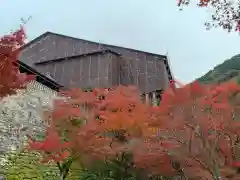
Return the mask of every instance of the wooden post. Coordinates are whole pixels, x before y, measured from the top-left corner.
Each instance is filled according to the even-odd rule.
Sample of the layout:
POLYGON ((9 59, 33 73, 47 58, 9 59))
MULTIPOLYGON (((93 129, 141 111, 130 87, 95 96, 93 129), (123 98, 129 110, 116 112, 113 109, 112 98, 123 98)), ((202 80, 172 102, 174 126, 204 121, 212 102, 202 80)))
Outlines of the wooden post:
POLYGON ((152 92, 152 102, 153 106, 157 106, 157 101, 156 92, 152 92))
POLYGON ((148 104, 149 104, 149 94, 147 92, 145 95, 145 103, 148 104))

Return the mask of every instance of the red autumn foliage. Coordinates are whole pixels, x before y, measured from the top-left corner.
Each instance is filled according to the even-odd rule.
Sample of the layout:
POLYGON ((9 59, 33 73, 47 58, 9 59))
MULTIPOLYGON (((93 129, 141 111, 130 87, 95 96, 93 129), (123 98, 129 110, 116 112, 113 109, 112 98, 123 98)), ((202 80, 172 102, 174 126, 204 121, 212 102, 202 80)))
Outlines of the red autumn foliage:
POLYGON ((17 89, 21 89, 25 87, 27 81, 33 79, 33 77, 19 72, 19 66, 17 62, 19 54, 19 49, 24 43, 25 37, 26 39, 25 33, 23 27, 15 32, 8 35, 6 35, 0 38, 0 98, 1 98, 7 95, 15 94, 17 89))
POLYGON ((142 165, 142 160, 141 156, 148 157, 144 162, 146 168, 154 168, 157 174, 161 168, 161 164, 154 159, 160 159, 163 155, 170 156, 172 161, 179 163, 181 173, 190 178, 196 178, 203 177, 207 179, 213 179, 216 177, 229 179, 229 177, 234 178, 240 178, 233 166, 236 167, 239 156, 239 147, 240 123, 238 117, 239 108, 236 104, 236 100, 235 96, 239 93, 240 87, 233 82, 230 82, 215 86, 202 86, 195 82, 195 83, 186 86, 172 91, 165 92, 159 108, 155 111, 158 116, 157 121, 148 123, 149 127, 157 129, 159 133, 154 132, 148 136, 149 132, 143 137, 147 140, 134 152, 139 156, 135 156, 137 164, 142 165), (166 141, 173 146, 167 147, 161 144, 162 140, 166 141), (151 157, 154 151, 156 156, 151 157))
MULTIPOLYGON (((66 97, 66 99, 56 101, 54 107, 55 107, 54 111, 46 114, 46 116, 55 131, 62 135, 65 131, 65 136, 71 144, 71 152, 75 152, 78 154, 82 154, 86 155, 85 162, 90 162, 90 159, 101 158, 108 156, 114 156, 117 151, 124 150, 125 148, 122 144, 123 142, 128 140, 128 137, 137 137, 141 134, 140 130, 147 126, 143 123, 139 123, 140 121, 150 117, 148 111, 150 106, 143 105, 139 99, 139 95, 134 88, 120 87, 112 91, 108 92, 104 90, 97 89, 92 92, 85 92, 78 89, 74 89, 70 91, 66 91, 61 94, 66 97), (136 113, 141 112, 143 113, 136 113)), ((43 147, 41 151, 46 152, 46 151, 43 147)), ((32 147, 33 149, 37 148, 32 147)))
MULTIPOLYGON (((197 5, 201 6, 199 7, 206 6, 212 1, 210 0, 197 0, 196 3, 197 1, 197 5)), ((192 1, 190 0, 178 0, 178 4, 177 2, 178 6, 184 5, 187 5, 192 1)))
POLYGON ((229 32, 234 31, 234 30, 238 32, 240 31, 240 13, 239 15, 240 9, 239 5, 240 1, 238 0, 234 1, 230 0, 199 0, 195 1, 191 0, 177 0, 177 3, 179 7, 187 6, 191 3, 196 3, 198 7, 202 7, 210 9, 212 13, 210 21, 206 22, 205 25, 207 29, 218 27, 220 27, 229 32))
POLYGON ((45 153, 46 157, 45 156, 44 162, 54 161, 56 162, 60 162, 64 160, 69 156, 69 152, 66 150, 70 147, 70 143, 69 142, 65 142, 61 140, 59 135, 53 129, 49 128, 48 128, 46 132, 46 137, 44 141, 35 141, 31 139, 29 141, 30 148, 37 151, 42 151, 45 153))
MULTIPOLYGON (((97 89, 92 92, 86 92, 76 89, 61 94, 67 98, 56 102, 53 111, 45 114, 52 128, 72 146, 68 145, 69 152, 79 155, 81 161, 88 164, 93 162, 97 159, 102 159, 114 157, 116 153, 130 151, 133 155, 136 166, 143 168, 151 174, 171 175, 175 175, 179 174, 189 178, 222 179, 236 179, 240 178, 238 171, 240 164, 240 133, 239 108, 240 102, 238 96, 240 92, 240 86, 233 82, 229 82, 218 85, 201 85, 196 82, 179 88, 165 90, 160 105, 156 107, 145 104, 140 100, 140 94, 135 88, 129 87, 122 87, 115 88, 107 92, 103 90, 97 89)), ((51 145, 57 142, 50 136, 44 141, 51 145)), ((42 151, 47 151, 45 147, 41 147, 42 151)), ((56 152, 54 150, 48 149, 52 152, 56 152)))

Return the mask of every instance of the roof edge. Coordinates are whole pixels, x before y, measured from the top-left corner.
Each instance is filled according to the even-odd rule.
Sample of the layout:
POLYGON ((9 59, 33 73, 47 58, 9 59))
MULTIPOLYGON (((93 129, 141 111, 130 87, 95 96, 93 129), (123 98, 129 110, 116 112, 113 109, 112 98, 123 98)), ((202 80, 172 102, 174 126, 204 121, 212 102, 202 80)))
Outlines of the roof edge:
POLYGON ((84 41, 92 43, 96 43, 102 45, 114 48, 114 47, 117 48, 122 48, 128 50, 130 50, 138 52, 145 53, 149 55, 158 56, 163 58, 167 58, 167 56, 165 55, 153 53, 141 50, 130 48, 114 45, 104 43, 100 43, 95 41, 88 40, 75 37, 62 34, 49 31, 46 31, 46 32, 35 38, 24 45, 20 48, 20 50, 25 48, 33 43, 39 39, 40 39, 45 36, 48 35, 54 35, 72 39, 84 41))
POLYGON ((111 53, 117 56, 121 56, 121 54, 114 51, 113 50, 105 49, 106 50, 95 51, 87 53, 79 54, 80 55, 69 56, 61 58, 53 59, 40 62, 33 63, 36 65, 41 65, 50 63, 55 62, 56 62, 69 59, 72 58, 70 59, 81 57, 89 56, 94 55, 107 53, 111 53))
POLYGON ((48 31, 38 36, 25 44, 20 47, 19 50, 23 50, 25 48, 29 46, 33 43, 45 36, 49 34, 54 34, 48 31))
POLYGON ((55 81, 40 73, 33 68, 22 62, 18 60, 16 63, 17 64, 23 69, 25 73, 33 74, 36 75, 36 81, 48 87, 53 90, 58 91, 63 88, 66 88, 62 85, 61 85, 55 81))

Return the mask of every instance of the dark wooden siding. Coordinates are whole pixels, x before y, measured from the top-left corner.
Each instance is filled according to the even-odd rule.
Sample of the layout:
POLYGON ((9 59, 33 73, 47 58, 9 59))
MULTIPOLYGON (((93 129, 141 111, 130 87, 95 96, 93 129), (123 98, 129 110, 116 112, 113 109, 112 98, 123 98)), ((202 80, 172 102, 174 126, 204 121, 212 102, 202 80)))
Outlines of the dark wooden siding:
POLYGON ((59 83, 68 87, 107 87, 111 85, 121 84, 126 85, 135 85, 139 87, 142 92, 149 92, 164 89, 168 86, 172 77, 168 67, 166 56, 159 55, 140 51, 131 49, 97 43, 56 34, 52 33, 48 33, 32 43, 31 43, 22 49, 20 60, 36 69, 43 74, 48 73, 59 83), (121 58, 117 57, 115 54, 107 53, 97 56, 93 55, 79 58, 79 60, 75 59, 66 59, 60 62, 41 64, 43 65, 33 65, 37 62, 42 62, 59 58, 63 58, 71 56, 94 52, 104 49, 109 49, 120 54, 121 58), (106 69, 111 69, 108 73, 106 76, 106 69), (97 77, 101 77, 97 81, 97 77), (101 64, 96 62, 101 61, 101 64), (101 71, 97 71, 98 68, 101 71))
POLYGON ((157 57, 148 57, 147 55, 145 60, 135 59, 131 59, 127 60, 123 57, 121 61, 120 62, 121 66, 120 67, 120 83, 124 85, 136 85, 143 92, 150 92, 158 90, 167 88, 169 85, 169 81, 167 72, 164 60, 161 60, 157 57))
POLYGON ((58 36, 53 34, 49 34, 44 37, 43 37, 39 40, 29 45, 28 45, 21 51, 20 60, 29 65, 33 65, 34 63, 39 62, 55 59, 82 54, 95 51, 101 49, 101 46, 99 44, 86 41, 82 40, 80 41, 73 38, 67 38, 60 36, 58 36))
POLYGON ((72 87, 89 88, 94 88, 101 87, 108 88, 119 84, 118 76, 119 78, 118 61, 118 57, 115 55, 107 52, 102 54, 97 54, 89 56, 70 58, 66 60, 52 62, 45 64, 39 65, 35 68, 40 71, 46 74, 47 73, 56 81, 60 84, 70 88, 72 87))

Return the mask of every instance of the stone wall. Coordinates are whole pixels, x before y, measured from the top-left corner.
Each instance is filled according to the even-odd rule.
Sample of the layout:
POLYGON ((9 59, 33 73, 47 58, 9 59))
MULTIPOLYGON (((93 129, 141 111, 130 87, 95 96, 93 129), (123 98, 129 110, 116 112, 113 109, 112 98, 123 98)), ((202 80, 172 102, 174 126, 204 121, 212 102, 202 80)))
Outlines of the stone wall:
POLYGON ((20 90, 17 95, 8 96, 3 99, 0 104, 0 154, 3 155, 13 150, 21 150, 26 141, 26 135, 33 135, 39 132, 43 132, 44 130, 43 112, 48 109, 52 107, 52 100, 57 97, 57 93, 45 86, 35 81, 31 81, 25 90, 20 90))

